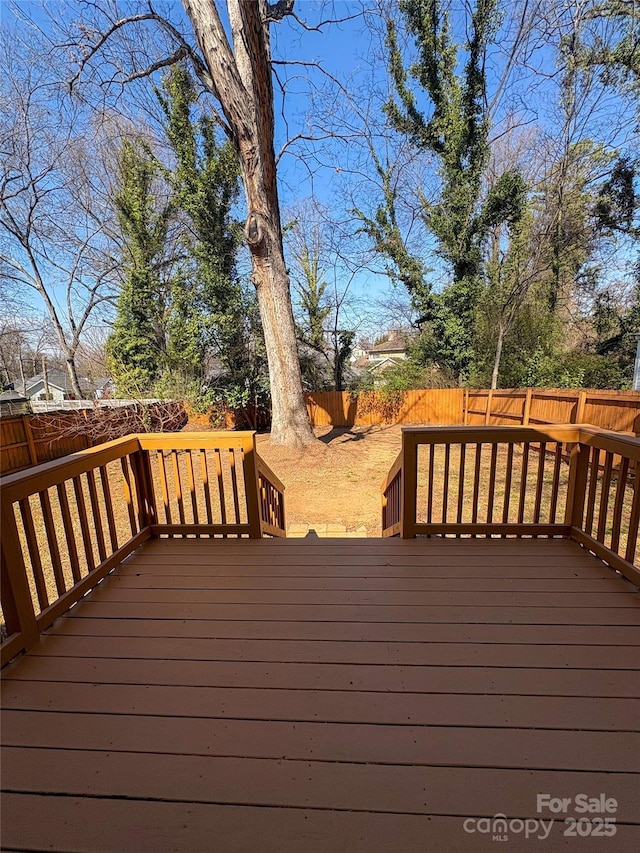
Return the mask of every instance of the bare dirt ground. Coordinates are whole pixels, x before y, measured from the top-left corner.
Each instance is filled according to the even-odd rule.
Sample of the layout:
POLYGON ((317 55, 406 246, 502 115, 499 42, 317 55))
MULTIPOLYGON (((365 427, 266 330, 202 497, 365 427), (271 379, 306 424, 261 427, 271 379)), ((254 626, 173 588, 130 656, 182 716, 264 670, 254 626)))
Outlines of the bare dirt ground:
POLYGON ((314 430, 319 442, 302 451, 293 452, 289 449, 270 444, 268 433, 257 437, 258 452, 286 486, 285 501, 288 528, 293 525, 308 524, 312 527, 328 524, 344 525, 350 532, 366 527, 367 536, 379 536, 381 532, 381 484, 401 448, 401 426, 365 426, 360 427, 319 427, 314 430))

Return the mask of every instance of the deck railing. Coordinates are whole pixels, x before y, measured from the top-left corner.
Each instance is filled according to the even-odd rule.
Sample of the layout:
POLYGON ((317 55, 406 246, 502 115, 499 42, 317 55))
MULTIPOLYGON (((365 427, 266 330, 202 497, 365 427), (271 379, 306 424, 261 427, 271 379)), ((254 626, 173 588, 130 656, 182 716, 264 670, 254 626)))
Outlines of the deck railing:
POLYGON ((640 583, 640 571, 634 566, 638 545, 640 514, 640 439, 577 424, 543 427, 484 427, 404 428, 401 451, 383 484, 382 513, 383 535, 412 538, 418 535, 566 536, 577 540, 635 583, 640 583))
POLYGON ((131 435, 1 479, 1 603, 6 633, 1 649, 2 664, 37 642, 39 635, 149 537, 238 537, 285 536, 283 485, 258 456, 253 432, 216 432, 208 433, 151 434, 131 435))

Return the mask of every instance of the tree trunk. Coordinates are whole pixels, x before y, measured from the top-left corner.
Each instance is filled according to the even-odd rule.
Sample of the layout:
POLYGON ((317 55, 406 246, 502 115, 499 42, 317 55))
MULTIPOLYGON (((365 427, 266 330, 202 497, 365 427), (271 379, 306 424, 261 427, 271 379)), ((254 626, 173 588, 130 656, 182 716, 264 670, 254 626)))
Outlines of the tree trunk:
POLYGON ((288 276, 284 260, 273 140, 274 132, 273 99, 267 9, 265 0, 226 0, 233 39, 232 49, 214 3, 210 0, 183 0, 211 78, 209 88, 219 101, 240 161, 248 210, 245 237, 251 253, 252 268, 266 345, 272 401, 271 442, 291 446, 300 446, 314 441, 303 395, 288 276))
POLYGON ((66 358, 66 365, 68 374, 71 381, 72 387, 77 399, 83 399, 83 393, 79 383, 79 380, 75 363, 75 355, 68 354, 66 358))
POLYGON ((497 386, 499 374, 499 370, 501 361, 503 346, 505 331, 503 322, 501 320, 498 326, 498 337, 496 347, 494 363, 491 382, 491 389, 495 390, 497 386))

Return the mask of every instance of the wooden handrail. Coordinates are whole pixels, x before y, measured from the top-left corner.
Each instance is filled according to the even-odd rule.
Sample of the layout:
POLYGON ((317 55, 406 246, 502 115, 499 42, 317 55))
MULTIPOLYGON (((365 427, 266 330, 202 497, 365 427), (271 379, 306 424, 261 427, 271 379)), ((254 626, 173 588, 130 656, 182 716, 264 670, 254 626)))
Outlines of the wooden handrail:
POLYGON ((575 539, 639 586, 640 570, 633 564, 637 555, 640 524, 640 438, 601 429, 585 423, 536 426, 408 427, 402 431, 403 448, 383 484, 383 535, 411 538, 417 535, 563 536, 575 539), (428 446, 426 501, 426 520, 418 518, 418 446, 428 446), (441 446, 442 486, 439 506, 435 508, 434 487, 435 454, 441 446), (569 457, 569 470, 566 486, 562 486, 561 467, 569 457), (499 448, 503 447, 502 470, 498 463, 499 448), (474 460, 472 482, 466 483, 471 476, 470 457, 474 460), (471 499, 471 517, 466 517, 471 499), (498 494, 503 507, 497 506, 498 494))
POLYGON ((68 455, 0 478, 3 501, 11 503, 46 489, 117 460, 140 449, 140 444, 136 435, 132 435, 68 455))
POLYGON ((285 490, 285 487, 283 483, 266 463, 263 458, 258 455, 257 459, 259 472, 263 474, 271 483, 275 487, 283 494, 285 490))
POLYGON ((150 536, 285 536, 284 485, 256 454, 254 432, 176 433, 131 435, 1 478, 2 500, 1 572, 3 609, 8 635, 1 647, 2 664, 38 641, 39 635, 150 536))

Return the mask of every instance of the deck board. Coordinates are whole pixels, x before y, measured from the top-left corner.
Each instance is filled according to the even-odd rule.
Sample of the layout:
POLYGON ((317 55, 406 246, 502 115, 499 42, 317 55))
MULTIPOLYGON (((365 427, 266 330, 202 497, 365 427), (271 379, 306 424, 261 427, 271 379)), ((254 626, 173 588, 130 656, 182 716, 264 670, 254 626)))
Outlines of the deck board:
POLYGON ((576 544, 563 540, 296 540, 278 541, 166 539, 149 541, 53 627, 39 645, 3 670, 3 849, 10 850, 296 851, 470 851, 496 849, 489 836, 463 831, 465 817, 537 818, 535 794, 548 791, 557 796, 604 792, 619 801, 617 838, 567 838, 557 820, 547 849, 623 851, 640 849, 640 704, 636 645, 640 645, 640 607, 633 587, 576 544))

